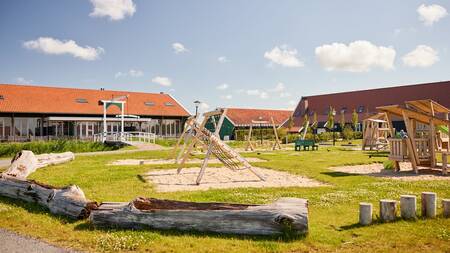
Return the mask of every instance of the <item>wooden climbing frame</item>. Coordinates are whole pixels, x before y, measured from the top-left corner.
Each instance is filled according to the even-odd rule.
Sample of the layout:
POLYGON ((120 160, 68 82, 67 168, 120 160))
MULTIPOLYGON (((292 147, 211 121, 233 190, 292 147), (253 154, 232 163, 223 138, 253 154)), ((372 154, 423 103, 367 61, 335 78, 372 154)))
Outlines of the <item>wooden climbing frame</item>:
POLYGON ((194 147, 197 143, 204 145, 207 149, 207 151, 197 178, 196 183, 199 185, 206 169, 210 156, 213 155, 228 168, 235 171, 236 170, 247 169, 257 176, 259 178, 264 181, 266 179, 260 174, 254 170, 247 160, 221 140, 220 141, 219 133, 225 117, 226 115, 227 109, 219 109, 215 111, 204 113, 202 122, 198 123, 195 117, 189 118, 186 123, 185 129, 176 146, 174 152, 176 155, 175 163, 179 165, 177 172, 180 173, 185 163, 194 147), (214 123, 215 129, 214 134, 205 128, 206 123, 210 120, 214 123), (185 140, 181 148, 177 154, 178 149, 182 140, 185 140), (220 116, 218 122, 216 123, 216 116, 220 116))
MULTIPOLYGON (((253 125, 259 125, 263 124, 265 125, 269 124, 269 122, 265 121, 256 121, 252 120, 252 124, 250 126, 249 133, 245 138, 246 144, 245 149, 246 151, 250 150, 253 151, 255 150, 255 146, 252 140, 253 125)), ((274 143, 270 148, 272 150, 282 149, 281 144, 279 140, 278 134, 275 123, 273 117, 271 117, 271 123, 270 121, 271 126, 272 126, 275 138, 274 143)))

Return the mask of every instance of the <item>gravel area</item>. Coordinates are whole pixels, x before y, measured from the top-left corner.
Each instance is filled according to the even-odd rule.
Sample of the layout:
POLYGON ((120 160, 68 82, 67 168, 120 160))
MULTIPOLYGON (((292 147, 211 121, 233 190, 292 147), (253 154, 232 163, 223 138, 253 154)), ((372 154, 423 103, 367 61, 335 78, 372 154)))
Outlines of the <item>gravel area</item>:
MULTIPOLYGON (((125 159, 123 160, 118 160, 111 163, 108 165, 148 165, 167 164, 173 164, 175 163, 175 159, 125 159)), ((203 159, 199 159, 195 158, 194 159, 190 159, 185 162, 188 164, 199 164, 203 162, 203 159)), ((249 157, 251 158, 244 158, 249 162, 266 162, 266 160, 255 158, 249 157)), ((214 158, 215 159, 209 159, 209 163, 221 163, 218 159, 214 158)))
POLYGON ((151 171, 141 176, 146 180, 155 186, 158 192, 191 191, 215 189, 250 187, 262 188, 263 187, 311 187, 326 186, 323 183, 306 177, 295 175, 285 172, 261 168, 252 167, 266 178, 265 182, 261 180, 249 170, 243 170, 233 171, 225 167, 217 168, 207 167, 205 173, 199 186, 195 182, 201 168, 197 167, 195 168, 184 168, 179 175, 175 169, 151 171))
POLYGON ((0 229, 0 252, 11 253, 62 253, 77 252, 67 249, 59 248, 46 243, 39 240, 17 234, 6 230, 0 229))
POLYGON ((411 167, 411 163, 400 163, 400 172, 396 172, 393 170, 385 170, 382 164, 373 164, 350 166, 330 167, 329 169, 334 171, 347 173, 352 174, 359 174, 392 179, 396 180, 409 181, 436 180, 450 180, 450 175, 442 175, 441 169, 432 169, 425 167, 419 167, 419 174, 415 174, 411 167))

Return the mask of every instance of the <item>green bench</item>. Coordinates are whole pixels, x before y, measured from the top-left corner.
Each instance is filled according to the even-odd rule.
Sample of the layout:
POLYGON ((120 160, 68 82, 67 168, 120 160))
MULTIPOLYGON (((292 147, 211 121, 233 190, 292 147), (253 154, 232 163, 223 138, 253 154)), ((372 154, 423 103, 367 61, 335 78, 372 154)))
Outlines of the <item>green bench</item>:
POLYGON ((303 146, 303 150, 310 150, 310 146, 311 148, 311 150, 318 149, 318 144, 317 146, 313 140, 296 140, 295 143, 295 151, 300 151, 303 146))

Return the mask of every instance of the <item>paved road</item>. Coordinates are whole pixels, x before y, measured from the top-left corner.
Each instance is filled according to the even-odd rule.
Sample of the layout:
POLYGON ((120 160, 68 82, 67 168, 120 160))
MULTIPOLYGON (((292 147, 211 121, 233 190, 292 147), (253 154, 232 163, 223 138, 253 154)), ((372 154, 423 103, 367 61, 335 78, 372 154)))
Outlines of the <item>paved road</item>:
POLYGON ((31 253, 75 253, 75 251, 70 250, 56 247, 41 241, 28 237, 19 235, 15 233, 6 230, 0 229, 0 252, 17 253, 24 253, 22 252, 31 253))

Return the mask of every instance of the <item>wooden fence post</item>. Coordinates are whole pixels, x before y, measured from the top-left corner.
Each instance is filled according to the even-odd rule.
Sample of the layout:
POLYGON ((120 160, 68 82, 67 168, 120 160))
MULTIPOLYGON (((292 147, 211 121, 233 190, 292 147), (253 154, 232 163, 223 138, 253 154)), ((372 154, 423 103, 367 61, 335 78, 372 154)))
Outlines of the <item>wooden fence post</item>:
POLYGON ((443 216, 446 218, 450 218, 450 199, 444 199, 442 200, 443 216))
POLYGON ((359 217, 359 223, 362 225, 368 225, 372 223, 372 204, 370 203, 361 202, 359 212, 360 210, 359 217))
POLYGON ((396 217, 397 205, 397 201, 393 200, 392 200, 382 199, 384 200, 380 200, 380 217, 383 222, 394 221, 396 217))
POLYGON ((422 215, 423 217, 434 218, 436 215, 436 209, 437 203, 436 205, 437 199, 437 194, 432 192, 422 192, 421 197, 421 205, 422 215))
POLYGON ((412 195, 401 195, 400 202, 401 213, 401 217, 404 219, 415 219, 416 217, 416 196, 412 195))

